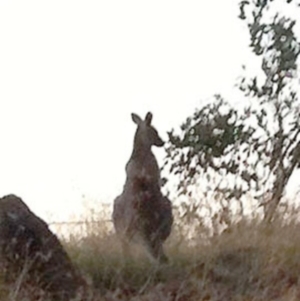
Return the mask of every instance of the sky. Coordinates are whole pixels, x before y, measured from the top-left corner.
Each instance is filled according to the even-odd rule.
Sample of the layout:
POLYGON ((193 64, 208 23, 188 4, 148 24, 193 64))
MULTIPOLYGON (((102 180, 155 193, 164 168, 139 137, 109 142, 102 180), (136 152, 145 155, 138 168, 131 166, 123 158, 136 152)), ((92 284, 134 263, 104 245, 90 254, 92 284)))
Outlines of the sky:
MULTIPOLYGON (((143 117, 150 110, 153 114, 153 123, 164 140, 171 128, 176 127, 203 102, 216 93, 231 97, 236 78, 241 74, 241 65, 248 62, 251 55, 248 47, 249 41, 245 25, 238 17, 238 1, 232 0, 189 1, 163 0, 144 1, 138 0, 86 1, 68 0, 29 1, 0 1, 0 160, 0 196, 10 193, 20 196, 34 212, 45 218, 52 214, 58 219, 66 219, 70 214, 79 212, 82 208, 83 195, 88 199, 109 203, 121 192, 125 176, 125 165, 131 154, 135 127, 130 115, 133 111, 143 117)), ((162 149, 155 149, 161 165, 164 154, 162 149)))

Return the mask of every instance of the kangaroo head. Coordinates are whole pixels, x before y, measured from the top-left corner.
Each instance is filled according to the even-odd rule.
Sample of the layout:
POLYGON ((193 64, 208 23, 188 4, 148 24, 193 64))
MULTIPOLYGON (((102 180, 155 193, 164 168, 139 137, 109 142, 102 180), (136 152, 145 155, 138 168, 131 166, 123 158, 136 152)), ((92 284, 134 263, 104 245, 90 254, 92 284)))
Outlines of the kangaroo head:
POLYGON ((163 140, 160 137, 156 129, 151 125, 152 118, 152 114, 153 113, 149 112, 146 115, 145 120, 141 119, 137 114, 133 113, 131 114, 133 122, 136 123, 138 127, 135 136, 135 141, 139 146, 150 147, 153 145, 160 147, 162 147, 164 144, 163 140))

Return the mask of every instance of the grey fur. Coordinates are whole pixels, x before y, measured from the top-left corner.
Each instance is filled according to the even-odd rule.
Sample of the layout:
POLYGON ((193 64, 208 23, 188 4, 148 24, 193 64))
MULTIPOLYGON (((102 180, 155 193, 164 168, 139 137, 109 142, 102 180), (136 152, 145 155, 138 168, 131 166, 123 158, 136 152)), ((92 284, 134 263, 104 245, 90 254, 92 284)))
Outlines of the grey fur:
POLYGON ((126 166, 126 180, 122 194, 117 197, 114 201, 114 206, 112 218, 116 232, 125 245, 133 241, 141 242, 145 245, 151 256, 160 262, 165 262, 168 260, 163 249, 163 244, 170 234, 173 222, 172 206, 170 200, 161 194, 161 184, 159 167, 156 159, 151 150, 152 145, 162 147, 164 143, 151 123, 152 119, 152 114, 148 112, 144 121, 137 114, 132 114, 132 120, 138 126, 135 134, 133 152, 126 166))

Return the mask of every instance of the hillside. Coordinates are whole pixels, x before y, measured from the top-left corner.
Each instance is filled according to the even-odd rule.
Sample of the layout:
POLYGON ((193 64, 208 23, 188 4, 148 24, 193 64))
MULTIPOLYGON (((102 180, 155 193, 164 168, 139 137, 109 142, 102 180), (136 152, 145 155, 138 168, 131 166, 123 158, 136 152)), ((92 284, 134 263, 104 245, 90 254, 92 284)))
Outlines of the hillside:
MULTIPOLYGON (((104 229, 99 229, 94 225, 88 236, 82 238, 70 237, 64 244, 72 259, 87 278, 94 296, 93 300, 175 300, 179 301, 190 300, 257 300, 300 300, 300 286, 299 282, 300 260, 300 228, 298 224, 292 222, 288 225, 278 220, 272 226, 253 221, 242 222, 219 235, 205 240, 199 227, 199 240, 188 241, 180 232, 180 227, 178 223, 166 245, 166 253, 171 257, 168 265, 159 266, 150 262, 143 249, 137 246, 133 247, 132 256, 124 259, 121 252, 119 243, 114 234, 104 229)), ((22 289, 22 282, 17 282, 1 289, 1 300, 21 301, 33 300, 32 288, 25 293, 22 289)), ((36 300, 47 300, 42 298, 36 300)))

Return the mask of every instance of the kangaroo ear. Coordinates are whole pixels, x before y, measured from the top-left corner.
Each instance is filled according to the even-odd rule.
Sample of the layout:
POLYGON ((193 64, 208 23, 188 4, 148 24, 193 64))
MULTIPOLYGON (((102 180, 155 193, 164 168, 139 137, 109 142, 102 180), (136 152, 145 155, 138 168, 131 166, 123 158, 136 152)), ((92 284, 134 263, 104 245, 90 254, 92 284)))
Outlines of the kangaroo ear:
POLYGON ((145 120, 147 125, 150 125, 152 120, 153 115, 151 114, 153 113, 149 112, 146 114, 145 120))
POLYGON ((137 124, 138 125, 142 123, 142 120, 137 114, 133 113, 131 115, 133 122, 137 124))

